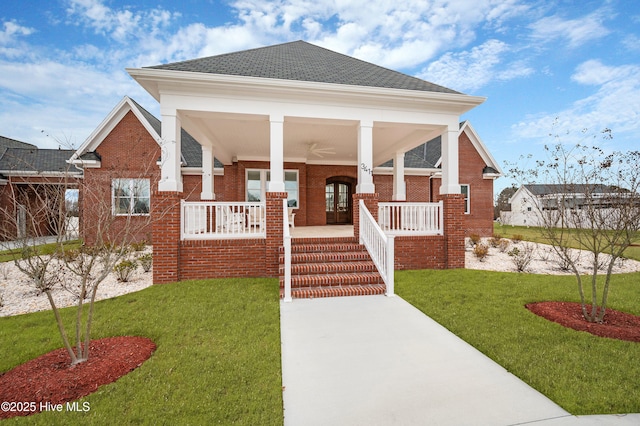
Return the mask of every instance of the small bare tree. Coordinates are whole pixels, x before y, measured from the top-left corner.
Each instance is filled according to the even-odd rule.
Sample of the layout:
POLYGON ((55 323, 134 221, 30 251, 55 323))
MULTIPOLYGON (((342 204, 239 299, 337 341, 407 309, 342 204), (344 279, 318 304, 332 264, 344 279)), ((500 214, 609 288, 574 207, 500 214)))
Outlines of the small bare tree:
MULTIPOLYGON (((588 322, 602 322, 605 314, 614 264, 622 258, 625 251, 639 237, 640 219, 640 151, 620 152, 606 152, 601 147, 582 144, 568 147, 559 142, 556 135, 556 144, 545 147, 548 159, 536 161, 535 169, 510 168, 511 174, 526 184, 535 184, 539 190, 529 203, 537 214, 543 235, 551 243, 563 266, 573 272, 577 281, 583 316, 588 322), (578 268, 580 257, 572 248, 577 247, 590 252, 589 265, 590 275, 586 284, 578 268)), ((605 129, 601 134, 605 140, 612 138, 610 129, 605 129)))
POLYGON ((143 188, 129 186, 125 189, 117 188, 111 193, 105 193, 104 186, 99 187, 74 178, 67 170, 63 177, 36 183, 22 183, 11 195, 13 208, 0 210, 0 215, 4 225, 0 230, 0 239, 15 240, 14 263, 31 281, 39 292, 46 294, 50 304, 64 345, 71 359, 72 365, 84 362, 89 358, 90 337, 96 297, 100 284, 113 270, 115 265, 129 254, 129 247, 140 228, 150 224, 149 203, 148 191, 150 183, 149 174, 137 172, 137 178, 115 179, 113 174, 108 175, 107 188, 119 182, 142 182, 143 188), (65 244, 70 217, 67 211, 65 195, 67 188, 81 186, 82 200, 90 214, 83 226, 84 235, 91 235, 91 243, 72 246, 65 244), (52 292, 57 288, 61 288, 73 294, 77 299, 74 329, 75 346, 72 345, 52 292), (44 235, 52 235, 56 248, 54 255, 40 250, 44 235), (25 231, 16 238, 16 230, 21 228, 25 231))

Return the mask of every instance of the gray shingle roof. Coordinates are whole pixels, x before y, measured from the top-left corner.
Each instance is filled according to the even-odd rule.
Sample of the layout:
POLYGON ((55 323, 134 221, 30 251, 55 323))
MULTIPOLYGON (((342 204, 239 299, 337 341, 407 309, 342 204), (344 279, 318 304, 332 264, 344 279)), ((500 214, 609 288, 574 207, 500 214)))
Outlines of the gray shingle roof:
POLYGON ((0 135, 0 157, 4 151, 8 148, 36 148, 36 146, 31 144, 19 141, 9 138, 0 135))
POLYGON ((447 93, 460 93, 442 86, 345 55, 302 41, 297 41, 276 45, 180 62, 148 67, 154 69, 193 72, 302 81, 397 89, 447 93))
POLYGON ((72 155, 76 151, 72 150, 42 149, 34 148, 8 148, 0 160, 0 170, 4 171, 23 172, 65 172, 69 170, 69 166, 66 162, 72 155))
POLYGON ((589 185, 583 184, 528 184, 523 186, 535 196, 540 196, 558 194, 582 194, 586 193, 599 194, 605 194, 619 191, 618 189, 602 184, 589 185))
MULTIPOLYGON (((405 162, 405 168, 420 168, 431 169, 436 168, 436 164, 439 160, 441 156, 441 137, 439 136, 405 153, 404 164, 405 162)), ((393 167, 393 159, 392 159, 380 165, 382 167, 393 167)))

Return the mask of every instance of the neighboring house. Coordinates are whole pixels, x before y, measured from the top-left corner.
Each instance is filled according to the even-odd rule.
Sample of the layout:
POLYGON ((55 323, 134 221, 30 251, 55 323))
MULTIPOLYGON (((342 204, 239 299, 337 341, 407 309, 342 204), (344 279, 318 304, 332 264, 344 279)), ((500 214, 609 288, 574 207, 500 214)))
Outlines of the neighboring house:
MULTIPOLYGON (((502 172, 468 121, 460 123, 460 115, 485 101, 301 41, 154 67, 127 70, 160 103, 161 121, 126 96, 69 160, 84 171, 84 186, 98 188, 111 200, 114 214, 130 212, 140 216, 141 223, 153 225, 140 227, 138 236, 154 243, 154 283, 172 282, 185 279, 239 276, 282 276, 286 223, 293 219, 295 227, 353 224, 353 238, 325 241, 320 238, 306 241, 307 246, 323 244, 319 252, 330 252, 361 241, 361 226, 370 226, 370 216, 395 243, 395 269, 464 267, 464 233, 492 234, 493 182, 502 172)), ((335 270, 331 279, 298 272, 299 295, 364 294, 380 291, 380 281, 368 281, 369 271, 358 274, 356 290, 343 290, 351 283, 335 270)), ((91 216, 81 198, 82 224, 91 216)), ((338 269, 347 270, 347 260, 338 269)))
POLYGON ((33 145, 0 136, 0 214, 2 219, 0 223, 0 235, 7 239, 12 239, 27 236, 40 236, 53 235, 58 233, 53 224, 51 209, 46 207, 47 201, 56 196, 64 197, 66 191, 78 186, 77 180, 82 174, 77 170, 69 170, 69 166, 66 161, 75 151, 69 150, 39 149, 33 145))
MULTIPOLYGON (((560 208, 576 211, 583 210, 586 203, 595 203, 601 208, 610 208, 606 200, 616 195, 620 192, 608 185, 562 184, 530 184, 521 186, 510 199, 511 210, 501 212, 501 222, 506 225, 519 226, 543 226, 545 221, 542 216, 547 217, 546 222, 552 217, 544 212, 556 211, 560 208)), ((569 223, 564 226, 571 226, 569 223)))

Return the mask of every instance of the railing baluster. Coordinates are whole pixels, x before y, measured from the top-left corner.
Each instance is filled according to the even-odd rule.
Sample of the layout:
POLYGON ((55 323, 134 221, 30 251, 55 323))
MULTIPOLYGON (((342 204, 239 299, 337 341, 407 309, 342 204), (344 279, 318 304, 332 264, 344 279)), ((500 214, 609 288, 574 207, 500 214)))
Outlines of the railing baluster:
POLYGON ((181 238, 194 240, 205 239, 244 238, 266 238, 265 204, 261 202, 189 202, 182 200, 181 205, 181 238))
POLYGON ((442 218, 442 202, 434 203, 421 203, 394 202, 390 203, 379 203, 378 208, 379 213, 378 218, 380 228, 390 235, 443 235, 442 218))

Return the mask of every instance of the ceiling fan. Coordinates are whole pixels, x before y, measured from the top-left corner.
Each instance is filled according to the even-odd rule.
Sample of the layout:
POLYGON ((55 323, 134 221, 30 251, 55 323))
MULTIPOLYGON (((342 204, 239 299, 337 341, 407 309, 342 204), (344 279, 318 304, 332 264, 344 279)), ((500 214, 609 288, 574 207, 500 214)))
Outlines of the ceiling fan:
POLYGON ((323 147, 317 142, 308 142, 307 145, 307 153, 316 156, 323 159, 325 155, 335 155, 336 153, 334 148, 330 147, 323 147))

